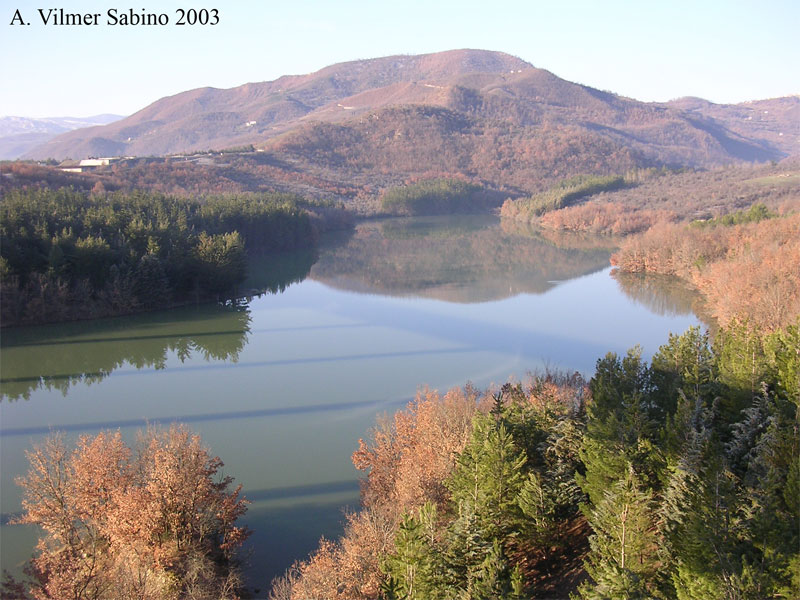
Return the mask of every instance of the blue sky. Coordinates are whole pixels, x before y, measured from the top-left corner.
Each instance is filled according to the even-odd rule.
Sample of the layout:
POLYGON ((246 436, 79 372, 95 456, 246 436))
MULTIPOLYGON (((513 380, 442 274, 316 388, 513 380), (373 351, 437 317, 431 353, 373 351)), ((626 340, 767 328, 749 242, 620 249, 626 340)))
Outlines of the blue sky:
POLYGON ((467 47, 505 51, 566 79, 645 101, 664 101, 690 94, 723 104, 800 93, 800 4, 797 0, 721 1, 526 0, 441 1, 433 0, 375 1, 357 0, 321 1, 203 0, 141 0, 136 4, 111 0, 64 0, 60 3, 35 4, 25 0, 0 0, 0 116, 86 116, 102 113, 130 114, 162 97, 201 86, 228 88, 248 82, 271 80, 285 74, 308 73, 336 62, 397 54, 415 54, 467 47), (66 12, 101 13, 101 26, 44 26, 35 10, 62 6, 66 12), (167 13, 169 26, 105 26, 107 9, 167 13), (176 27, 176 8, 218 8, 221 23, 215 26, 176 27), (17 8, 30 26, 9 25, 17 8))

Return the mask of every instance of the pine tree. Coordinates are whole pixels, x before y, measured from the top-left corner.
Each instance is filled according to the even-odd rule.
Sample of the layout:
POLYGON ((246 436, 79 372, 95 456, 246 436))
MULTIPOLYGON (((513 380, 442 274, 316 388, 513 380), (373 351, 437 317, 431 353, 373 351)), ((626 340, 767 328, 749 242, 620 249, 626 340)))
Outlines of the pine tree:
POLYGON ((455 469, 448 483, 453 503, 458 506, 468 505, 486 531, 489 539, 506 537, 512 533, 521 516, 517 500, 524 478, 523 469, 527 460, 525 453, 518 450, 513 439, 502 422, 498 423, 483 415, 477 415, 474 420, 472 437, 457 461, 455 469))
POLYGON ((519 507, 526 518, 524 535, 530 539, 535 546, 548 546, 555 536, 557 528, 555 494, 543 484, 542 477, 532 472, 528 476, 521 488, 518 498, 519 507))
MULTIPOLYGON (((742 512, 745 519, 748 545, 748 556, 743 568, 751 581, 766 593, 786 593, 800 597, 799 576, 792 577, 792 563, 796 568, 800 554, 800 512, 798 508, 798 490, 792 476, 798 469, 798 451, 800 447, 800 438, 793 404, 764 391, 763 397, 755 402, 753 408, 766 417, 759 419, 762 425, 747 454, 748 458, 742 480, 742 512), (798 527, 787 527, 786 523, 796 523, 798 527)), ((734 427, 739 441, 743 436, 742 425, 751 422, 752 412, 745 412, 745 419, 734 427)), ((741 454, 740 444, 735 448, 741 454)))
POLYGON ((397 597, 407 600, 418 600, 434 599, 440 597, 442 566, 438 558, 438 554, 420 519, 406 513, 402 518, 395 537, 395 552, 387 556, 382 567, 388 578, 384 592, 393 594, 397 597))
POLYGON ((171 287, 161 260, 154 254, 148 253, 141 258, 136 266, 133 277, 133 292, 141 307, 151 309, 167 306, 171 296, 171 287))
POLYGON ((589 599, 602 598, 634 599, 651 597, 654 592, 657 568, 657 539, 654 532, 653 499, 652 492, 643 489, 633 469, 629 467, 626 475, 604 492, 602 500, 596 504, 588 517, 594 533, 590 538, 591 553, 585 565, 594 583, 585 583, 579 590, 583 598, 589 599))
POLYGON ((576 479, 593 504, 600 502, 608 489, 617 481, 626 477, 626 472, 631 465, 648 487, 656 487, 663 467, 663 457, 657 446, 658 429, 651 415, 652 389, 649 370, 642 360, 639 349, 633 349, 621 360, 613 353, 598 361, 596 374, 589 384, 593 401, 589 404, 587 429, 579 456, 586 468, 585 476, 577 475, 576 479))
POLYGON ((452 596, 462 598, 472 598, 474 591, 475 581, 492 544, 485 529, 469 503, 458 506, 458 516, 448 526, 446 534, 446 546, 443 555, 446 567, 446 586, 452 596))
POLYGON ((655 390, 653 407, 655 420, 663 422, 665 418, 675 412, 677 407, 676 402, 681 392, 688 398, 702 398, 709 403, 718 393, 716 382, 719 377, 707 333, 701 333, 699 327, 692 327, 680 335, 670 334, 668 343, 660 347, 659 351, 654 355, 651 364, 651 379, 655 390))
POLYGON ((732 422, 736 420, 740 411, 748 406, 752 398, 760 392, 762 382, 768 379, 769 365, 768 357, 764 350, 765 337, 755 330, 748 322, 736 322, 719 332, 715 338, 714 347, 720 382, 725 388, 724 396, 725 400, 721 408, 725 421, 732 422))
POLYGON ((714 449, 710 444, 713 431, 713 411, 704 408, 702 400, 698 398, 692 403, 681 393, 675 418, 668 423, 667 429, 672 448, 669 465, 667 471, 668 475, 663 490, 659 512, 661 516, 662 530, 667 534, 666 541, 670 542, 670 534, 675 533, 685 521, 691 498, 698 488, 705 460, 714 449))
POLYGON ((502 540, 489 538, 486 530, 469 505, 461 505, 458 517, 451 522, 446 531, 446 546, 443 553, 446 574, 441 591, 444 597, 465 600, 506 599, 510 600, 522 597, 524 586, 519 568, 511 565, 504 550, 502 540))
POLYGON ((679 530, 672 536, 675 565, 672 570, 672 580, 679 600, 723 598, 745 598, 740 587, 739 566, 740 550, 737 546, 737 538, 742 524, 738 514, 736 493, 737 483, 736 477, 724 467, 716 452, 711 452, 706 460, 700 477, 693 482, 694 486, 686 500, 686 516, 679 530))
POLYGON ((769 336, 764 344, 764 351, 773 368, 776 393, 793 403, 796 407, 800 408, 800 317, 797 322, 769 336))
MULTIPOLYGON (((515 595, 512 583, 513 570, 505 557, 500 540, 494 539, 474 577, 471 593, 469 597, 478 600, 488 599, 509 600, 515 595)), ((517 573, 516 578, 520 578, 517 573)))

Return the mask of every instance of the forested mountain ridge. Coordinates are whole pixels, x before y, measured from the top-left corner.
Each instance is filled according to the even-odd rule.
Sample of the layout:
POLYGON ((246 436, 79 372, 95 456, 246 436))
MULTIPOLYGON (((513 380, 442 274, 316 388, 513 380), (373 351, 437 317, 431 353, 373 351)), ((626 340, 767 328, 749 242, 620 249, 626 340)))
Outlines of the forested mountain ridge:
MULTIPOLYGON (((98 154, 155 155, 223 147, 262 140, 289 129, 286 125, 349 97, 395 84, 420 80, 440 80, 471 72, 499 73, 532 68, 528 63, 505 54, 468 51, 454 51, 429 55, 389 57, 336 64, 307 75, 288 75, 269 82, 251 83, 225 90, 208 87, 191 90, 160 99, 110 128, 94 128, 77 135, 65 136, 32 153, 31 157, 78 157, 83 150, 98 154), (126 152, 108 152, 124 148, 126 152)), ((353 116, 343 105, 338 111, 342 117, 353 116)))
POLYGON ((418 56, 397 56, 341 63, 308 75, 282 77, 272 82, 252 83, 225 90, 204 87, 165 98, 114 124, 67 133, 29 153, 29 158, 79 158, 92 155, 162 155, 246 145, 278 153, 304 172, 333 171, 340 177, 384 172, 388 167, 406 176, 424 176, 427 172, 452 173, 532 190, 532 178, 591 172, 619 172, 631 167, 660 165, 706 167, 745 161, 778 160, 796 152, 800 134, 795 117, 800 101, 793 97, 727 107, 689 98, 668 103, 645 103, 567 81, 508 54, 477 50, 455 50, 418 56))

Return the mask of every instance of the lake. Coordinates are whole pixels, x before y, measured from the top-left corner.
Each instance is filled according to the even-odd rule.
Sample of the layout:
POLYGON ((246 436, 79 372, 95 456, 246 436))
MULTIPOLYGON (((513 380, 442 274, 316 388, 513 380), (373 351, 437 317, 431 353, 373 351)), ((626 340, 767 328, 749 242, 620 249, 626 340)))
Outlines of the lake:
POLYGON ((623 353, 638 343, 648 359, 673 334, 700 323, 693 309, 698 298, 679 284, 661 277, 611 277, 608 260, 613 245, 607 240, 542 233, 484 217, 394 219, 359 223, 355 230, 326 236, 317 251, 253 260, 247 289, 267 291, 235 306, 203 305, 122 318, 9 330, 2 333, 0 431, 2 568, 19 573, 19 564, 30 554, 36 534, 35 528, 7 525, 8 518, 20 510, 20 493, 12 480, 28 470, 24 451, 56 429, 71 437, 119 428, 130 442, 146 423, 186 422, 225 463, 224 474, 233 476, 251 502, 244 523, 255 531, 247 544, 249 585, 264 590, 272 578, 314 548, 320 536, 335 537, 341 530, 342 510, 358 503, 358 474, 349 459, 380 413, 390 413, 404 406, 422 385, 441 390, 471 382, 477 386, 499 385, 538 369, 562 369, 591 376, 597 359, 609 351, 623 353))

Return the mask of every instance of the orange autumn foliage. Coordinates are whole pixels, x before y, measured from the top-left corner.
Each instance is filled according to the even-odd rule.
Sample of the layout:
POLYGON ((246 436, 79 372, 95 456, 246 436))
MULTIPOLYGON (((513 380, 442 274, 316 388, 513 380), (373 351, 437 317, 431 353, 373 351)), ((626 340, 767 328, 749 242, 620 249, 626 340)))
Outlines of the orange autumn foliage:
POLYGON ((396 524, 388 520, 386 516, 372 509, 365 508, 357 512, 348 514, 343 537, 337 542, 322 538, 317 549, 306 561, 297 561, 284 576, 273 581, 270 596, 271 600, 301 600, 309 598, 324 598, 328 600, 349 600, 378 597, 381 582, 380 559, 393 549, 393 541, 396 524))
POLYGON ((54 435, 28 453, 30 470, 16 481, 23 488, 23 515, 15 522, 40 525, 44 531, 27 570, 33 578, 26 592, 34 598, 139 598, 146 599, 185 598, 234 598, 240 583, 233 565, 234 551, 246 539, 248 532, 234 523, 246 511, 246 501, 239 496, 240 487, 230 491, 231 477, 216 477, 223 462, 209 454, 198 437, 179 425, 164 431, 152 429, 141 435, 135 452, 124 443, 119 431, 81 437, 74 451, 69 451, 62 436, 54 435))
POLYGON ((462 451, 469 438, 472 417, 476 410, 477 391, 468 386, 464 389, 454 388, 442 397, 437 391, 422 390, 405 411, 398 411, 391 421, 383 421, 373 430, 371 444, 359 439, 359 448, 353 455, 353 464, 360 470, 369 472, 362 491, 363 505, 385 511, 396 516, 419 507, 427 501, 440 503, 446 499, 447 493, 443 481, 452 470, 456 455, 462 451))
POLYGON ((647 230, 656 223, 674 221, 676 217, 673 211, 648 209, 628 210, 620 203, 613 202, 605 203, 590 202, 549 212, 541 216, 538 222, 542 227, 558 230, 598 233, 617 235, 627 235, 647 230))
POLYGON ((682 277, 693 284, 705 297, 711 312, 722 326, 736 319, 745 319, 766 331, 773 331, 790 323, 800 314, 800 213, 787 216, 733 226, 701 227, 662 223, 655 226, 643 235, 628 239, 612 258, 612 264, 627 272, 654 272, 682 277))
POLYGON ((425 389, 418 392, 415 399, 391 418, 383 418, 373 430, 370 441, 359 440, 359 448, 352 456, 355 467, 369 473, 362 483, 362 510, 348 515, 344 534, 338 542, 322 539, 318 548, 307 560, 296 563, 285 575, 273 581, 270 599, 275 600, 299 600, 309 598, 324 598, 328 600, 350 600, 378 597, 381 582, 380 559, 394 549, 394 534, 402 515, 419 507, 427 501, 443 503, 450 497, 444 483, 454 467, 456 458, 468 441, 472 426, 472 418, 478 409, 478 392, 470 386, 452 389, 442 396, 438 391, 425 389))
MULTIPOLYGON (((472 434, 475 414, 491 412, 494 400, 492 396, 468 385, 464 388, 454 388, 444 394, 424 388, 406 408, 380 420, 367 441, 361 440, 352 458, 356 467, 368 474, 362 482, 361 510, 347 515, 344 534, 338 541, 322 539, 317 549, 307 560, 296 562, 286 574, 272 582, 270 600, 302 600, 313 598, 332 600, 372 600, 380 597, 380 587, 385 578, 381 564, 385 557, 395 551, 395 535, 404 514, 414 514, 427 502, 437 504, 441 515, 447 514, 450 493, 445 484, 454 471, 458 457, 464 450, 472 434)), ((585 397, 585 383, 578 377, 560 381, 549 376, 534 379, 527 387, 503 386, 509 402, 518 402, 533 411, 542 423, 553 423, 574 408, 576 400, 585 397)))

